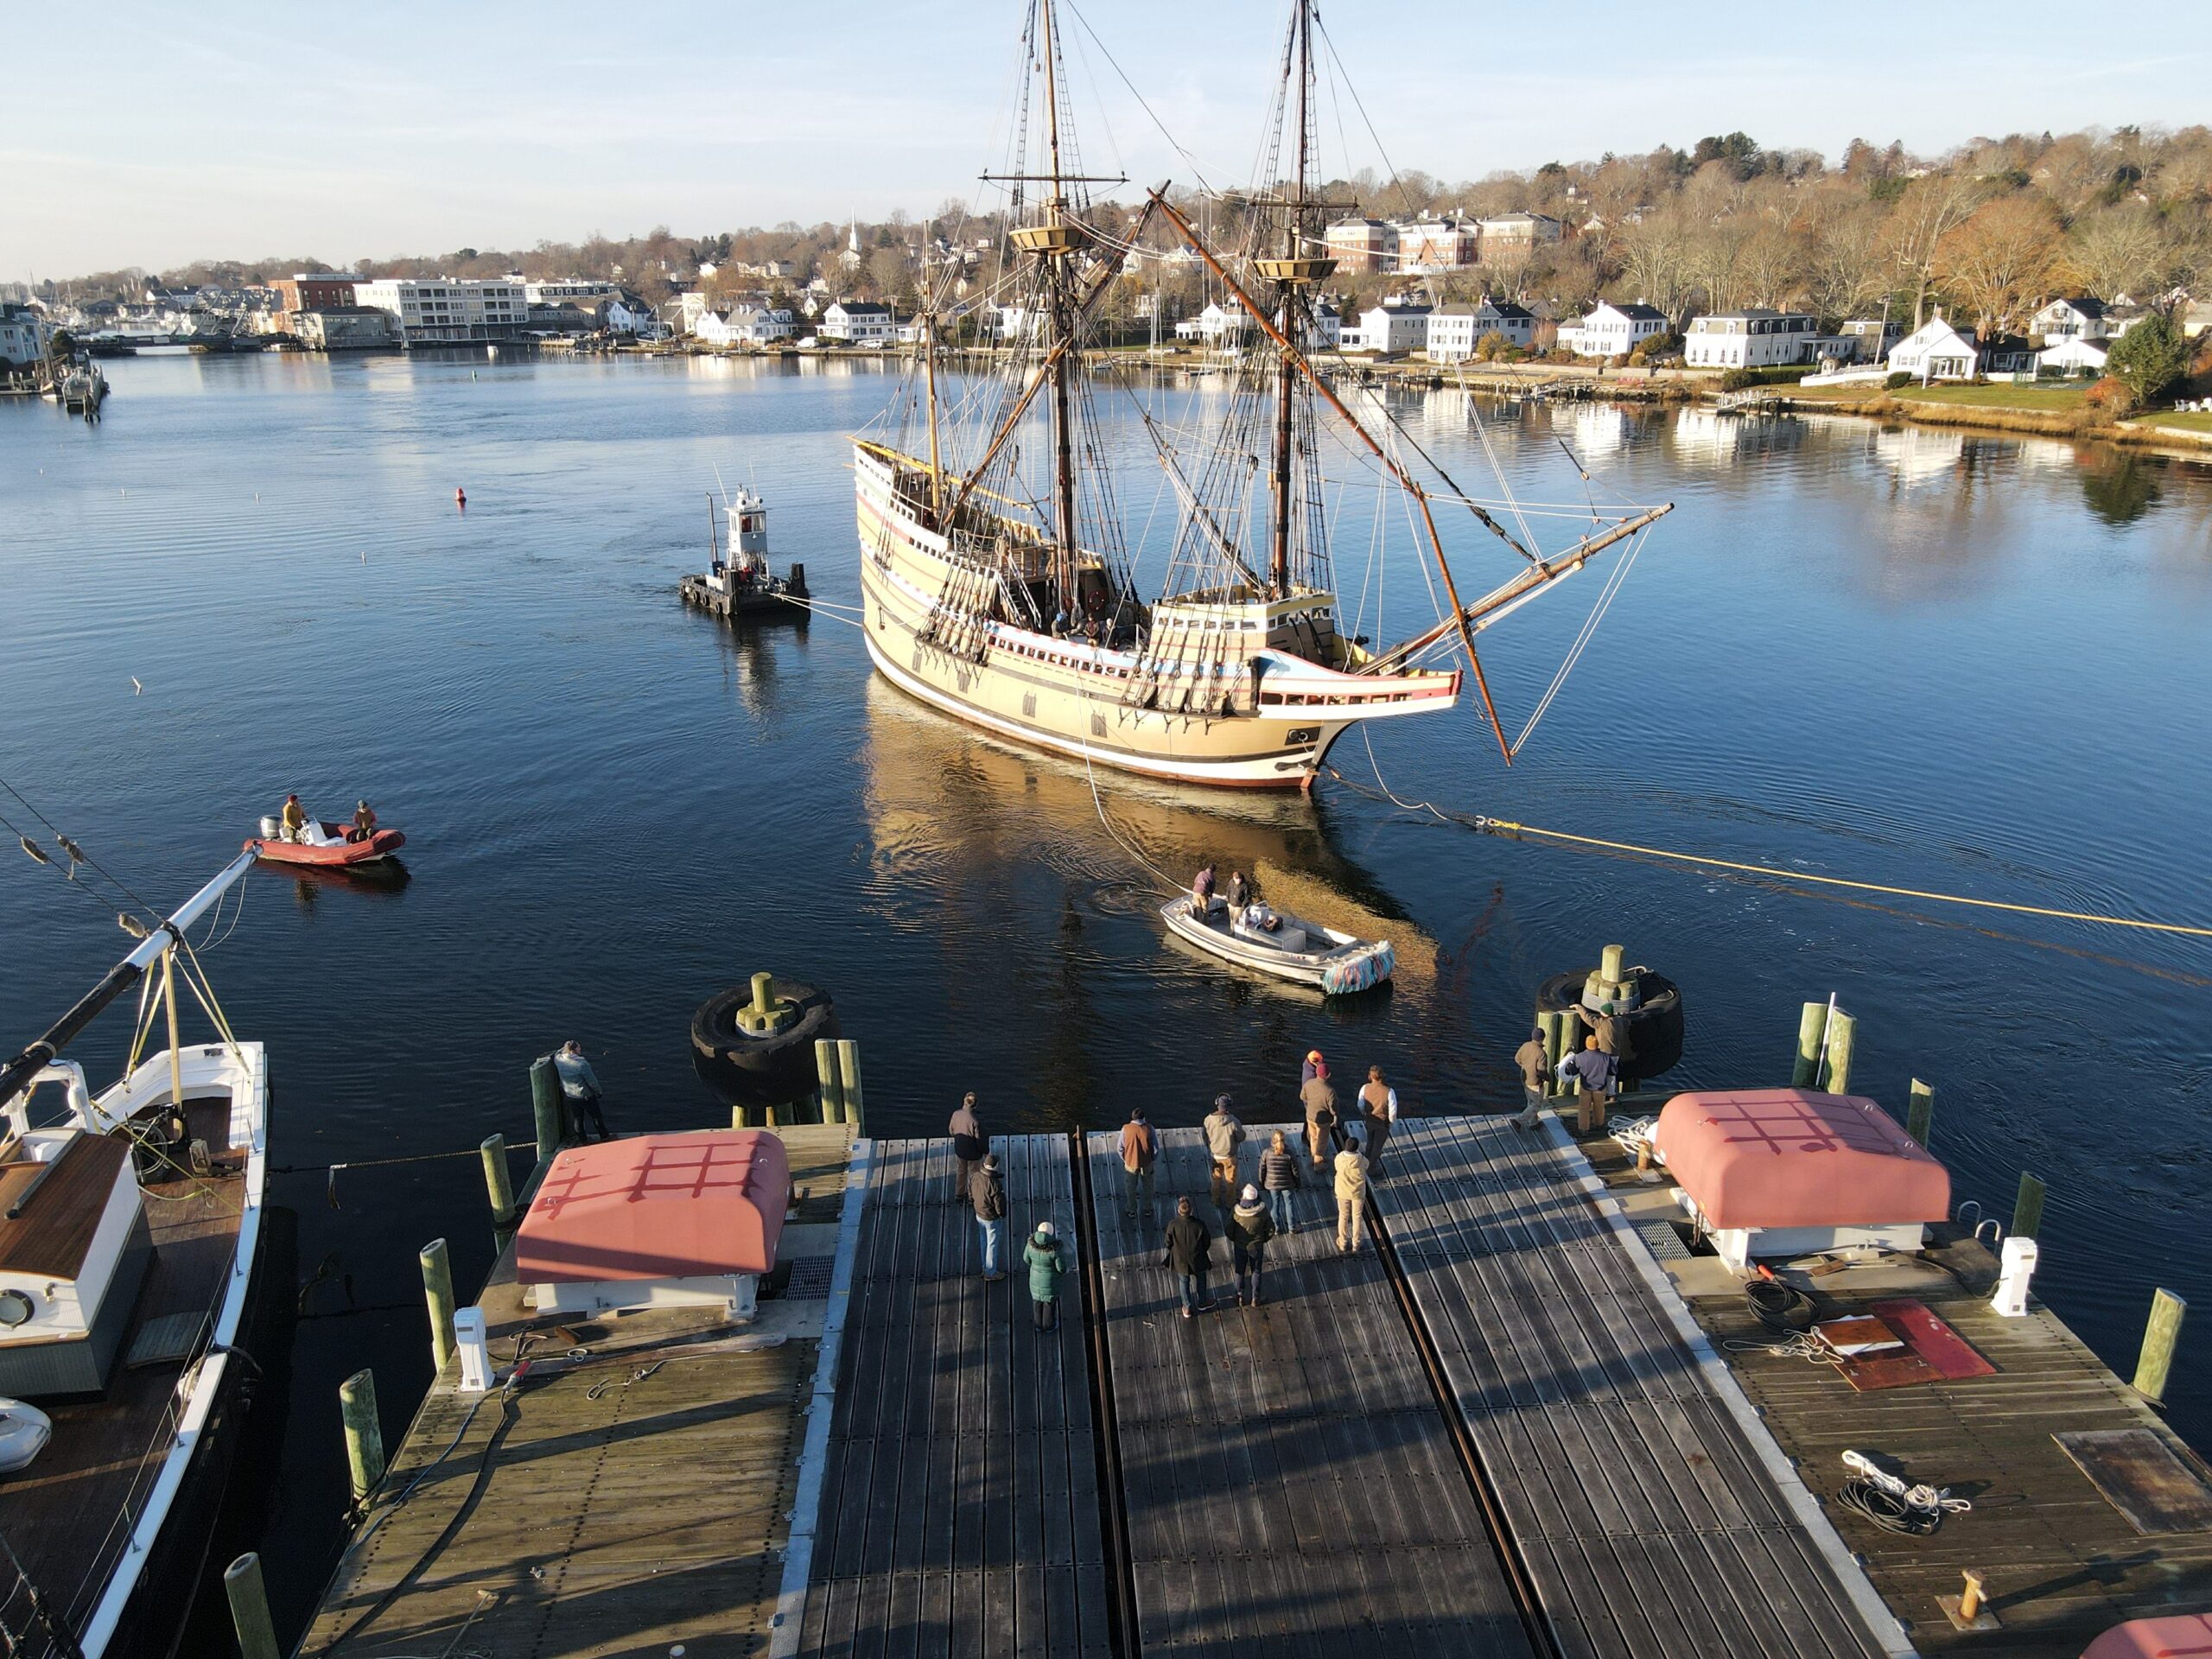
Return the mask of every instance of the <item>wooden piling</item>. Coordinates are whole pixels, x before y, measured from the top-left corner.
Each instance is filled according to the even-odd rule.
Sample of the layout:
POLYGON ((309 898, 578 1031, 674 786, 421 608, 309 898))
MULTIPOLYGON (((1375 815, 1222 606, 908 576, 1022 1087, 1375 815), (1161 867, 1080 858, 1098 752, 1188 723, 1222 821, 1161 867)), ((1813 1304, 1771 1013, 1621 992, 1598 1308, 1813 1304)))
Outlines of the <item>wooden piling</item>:
POLYGON ((531 1063, 529 1074, 537 1143, 537 1160, 542 1165, 549 1162, 567 1142, 564 1100, 556 1066, 550 1056, 542 1056, 531 1063))
POLYGON ((1827 1017, 1827 1004, 1824 1002, 1806 1002, 1802 1007, 1796 1053, 1792 1073, 1792 1087, 1815 1088, 1821 1065, 1822 1041, 1827 1017))
POLYGON ((343 1381, 339 1392, 353 1498, 358 1504, 379 1485, 387 1466, 372 1370, 365 1368, 343 1381))
POLYGON ((480 1147, 494 1228, 495 1254, 504 1249, 512 1235, 517 1220, 516 1205, 504 1135, 496 1133, 485 1138, 480 1147))
POLYGON ((1986 1586, 1983 1575, 1969 1569, 1962 1569, 1963 1586, 1960 1599, 1959 1618, 1961 1624, 1971 1626, 1983 1610, 1986 1586))
POLYGON ((1827 1016, 1825 1037, 1826 1050, 1819 1087, 1827 1092, 1838 1095, 1848 1093, 1855 1025, 1854 1018, 1838 1008, 1827 1016))
POLYGON ((861 1079, 857 1045, 855 1039, 840 1039, 836 1046, 840 1087, 843 1103, 843 1121, 851 1123, 858 1134, 865 1134, 861 1079))
POLYGON ((1911 1080, 1907 1129, 1912 1139, 1924 1149, 1928 1147, 1932 1128, 1934 1090, 1931 1085, 1916 1078, 1911 1080))
POLYGON ((454 1356, 457 1346, 454 1324, 455 1304, 447 1242, 442 1238, 431 1241, 418 1253, 429 1320, 434 1371, 441 1372, 454 1356))
POLYGON ((242 1659, 280 1659, 260 1559, 257 1553, 249 1552, 236 1558, 225 1570, 224 1580, 242 1659))
POLYGON ((1618 985, 1622 980, 1624 957, 1624 946, 1618 944, 1607 944, 1602 948, 1599 977, 1604 985, 1609 988, 1618 985))
POLYGON ((731 1109, 731 1126, 734 1130, 753 1128, 751 1109, 741 1104, 734 1104, 731 1109))
POLYGON ((820 1099, 824 1123, 840 1123, 846 1121, 836 1039, 817 1039, 814 1046, 820 1099))
POLYGON ((2030 1238, 2037 1237, 2044 1209, 2046 1189, 2044 1182, 2033 1173, 2024 1171, 2021 1175, 2012 1216, 2012 1236, 2030 1238))
POLYGON ((2156 1289, 2133 1385, 2136 1392, 2154 1403, 2162 1403, 2171 1375, 2174 1354, 2186 1308, 2185 1300, 2162 1287, 2156 1289))

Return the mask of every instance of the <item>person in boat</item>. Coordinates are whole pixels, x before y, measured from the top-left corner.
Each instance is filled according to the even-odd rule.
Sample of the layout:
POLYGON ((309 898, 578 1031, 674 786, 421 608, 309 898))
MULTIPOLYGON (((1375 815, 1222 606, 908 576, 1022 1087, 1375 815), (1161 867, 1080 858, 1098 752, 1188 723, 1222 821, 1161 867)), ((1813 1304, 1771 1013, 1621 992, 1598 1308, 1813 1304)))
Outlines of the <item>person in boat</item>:
POLYGON ((1279 932, 1282 926, 1282 918, 1262 901, 1255 900, 1245 907, 1239 920, 1246 930, 1271 934, 1279 932))
POLYGON ((1232 922, 1242 922, 1244 910, 1253 902, 1250 885, 1242 871, 1233 869, 1226 893, 1226 899, 1232 922))
POLYGON ((1192 887, 1192 910, 1194 916, 1202 921, 1209 915, 1216 889, 1216 872, 1214 864, 1208 862, 1199 868, 1193 879, 1192 887))
POLYGON ((588 1118, 591 1137, 605 1142, 612 1138, 602 1111, 603 1091, 579 1041, 572 1039, 564 1044, 553 1058, 564 1097, 572 1110, 580 1134, 584 1132, 588 1118))
POLYGON ((353 821, 353 827, 347 836, 348 842, 359 842, 372 840, 377 832, 378 822, 376 814, 365 799, 359 800, 353 821))
POLYGON ((1069 631, 1070 617, 1064 602, 1056 611, 1051 624, 1051 635, 1056 639, 1065 638, 1069 631))
POLYGON ((296 842, 302 841, 308 819, 296 793, 291 793, 287 796, 281 817, 281 837, 283 841, 296 842))

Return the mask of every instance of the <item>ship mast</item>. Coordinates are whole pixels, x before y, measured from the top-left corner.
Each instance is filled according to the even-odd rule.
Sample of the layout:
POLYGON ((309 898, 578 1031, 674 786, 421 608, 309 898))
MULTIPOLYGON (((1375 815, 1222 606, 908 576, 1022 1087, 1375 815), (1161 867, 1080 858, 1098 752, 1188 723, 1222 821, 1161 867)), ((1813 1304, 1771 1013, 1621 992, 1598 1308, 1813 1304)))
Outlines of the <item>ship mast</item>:
MULTIPOLYGON (((1260 261, 1262 275, 1275 282, 1277 314, 1282 334, 1294 341, 1304 341, 1310 335, 1308 290, 1333 270, 1333 261, 1303 257, 1308 242, 1309 100, 1313 76, 1310 0, 1298 0, 1293 16, 1286 73, 1295 76, 1296 162, 1281 258, 1260 261)), ((1273 521, 1269 564, 1270 596, 1281 599, 1290 593, 1290 544, 1293 507, 1294 401, 1300 394, 1300 382, 1293 362, 1286 355, 1278 368, 1272 474, 1273 521)))
POLYGON ((1056 595, 1063 609, 1073 604, 1074 568, 1078 536, 1073 460, 1071 385, 1076 323, 1070 292, 1070 263, 1078 243, 1075 227, 1065 222, 1066 197, 1062 167, 1057 85, 1057 48, 1053 0, 1039 0, 1046 104, 1050 184, 1045 223, 1035 249, 1045 264, 1053 344, 1060 348, 1052 359, 1052 429, 1058 548, 1054 560, 1056 595))

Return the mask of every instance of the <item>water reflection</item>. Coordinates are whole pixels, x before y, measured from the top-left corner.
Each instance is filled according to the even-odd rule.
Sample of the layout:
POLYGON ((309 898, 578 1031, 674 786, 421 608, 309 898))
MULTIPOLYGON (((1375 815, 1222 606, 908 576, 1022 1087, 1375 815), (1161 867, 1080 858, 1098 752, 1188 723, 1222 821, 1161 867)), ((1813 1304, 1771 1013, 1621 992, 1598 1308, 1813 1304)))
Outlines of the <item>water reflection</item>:
POLYGON ((2079 475, 2082 498, 2088 509, 2107 525, 2123 527, 2142 518, 2160 499, 2156 463, 2124 450, 2100 448, 2088 451, 2081 457, 2079 475))

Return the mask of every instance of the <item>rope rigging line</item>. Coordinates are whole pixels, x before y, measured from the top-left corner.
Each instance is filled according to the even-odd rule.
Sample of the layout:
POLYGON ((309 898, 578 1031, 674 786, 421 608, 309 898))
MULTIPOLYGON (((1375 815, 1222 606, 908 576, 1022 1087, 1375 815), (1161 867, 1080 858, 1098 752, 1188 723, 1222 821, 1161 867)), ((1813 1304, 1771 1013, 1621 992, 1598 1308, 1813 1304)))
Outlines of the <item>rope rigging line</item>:
POLYGON ((1357 793, 1381 796, 1403 810, 1429 812, 1438 821, 1486 833, 1517 837, 1529 836, 1563 843, 1793 882, 2007 912, 2192 938, 2212 938, 2212 925, 2201 925, 2082 912, 1830 876, 1586 836, 1483 815, 1446 811, 1427 801, 1404 802, 1391 795, 1378 775, 1375 790, 1345 777, 1334 767, 1324 767, 1330 777, 1357 793))
POLYGON ((1517 756, 1558 695, 1594 637, 1599 625, 1617 596, 1644 541, 1645 532, 1634 537, 1621 557, 1616 560, 1597 601, 1519 735, 1511 745, 1511 753, 1517 756))

